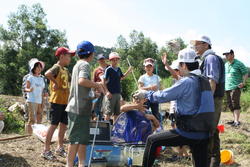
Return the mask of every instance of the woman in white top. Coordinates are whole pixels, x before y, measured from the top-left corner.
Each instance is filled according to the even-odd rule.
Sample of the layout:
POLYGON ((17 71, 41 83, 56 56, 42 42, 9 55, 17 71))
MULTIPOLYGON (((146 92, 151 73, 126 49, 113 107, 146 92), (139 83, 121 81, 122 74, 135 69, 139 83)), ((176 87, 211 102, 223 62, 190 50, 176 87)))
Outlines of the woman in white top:
MULTIPOLYGON (((154 69, 155 62, 154 59, 150 58, 146 58, 148 59, 145 59, 143 64, 145 69, 145 71, 146 73, 141 76, 140 77, 138 81, 139 87, 139 89, 150 91, 155 91, 159 90, 160 86, 160 82, 161 80, 159 76, 153 73, 154 69)), ((148 102, 147 103, 148 108, 151 108, 152 113, 159 121, 160 119, 159 109, 159 105, 158 103, 154 103, 148 102)))

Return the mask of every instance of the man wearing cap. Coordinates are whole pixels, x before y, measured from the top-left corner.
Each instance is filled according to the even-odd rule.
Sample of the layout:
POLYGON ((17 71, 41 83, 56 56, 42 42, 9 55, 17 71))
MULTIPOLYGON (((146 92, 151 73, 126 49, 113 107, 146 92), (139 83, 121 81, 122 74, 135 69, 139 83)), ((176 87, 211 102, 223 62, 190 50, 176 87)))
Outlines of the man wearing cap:
MULTIPOLYGON (((201 75, 201 71, 199 69, 199 63, 195 60, 196 54, 193 50, 189 49, 184 49, 179 52, 178 56, 179 68, 180 73, 183 78, 170 87, 161 91, 151 92, 147 93, 147 97, 149 101, 154 102, 163 103, 168 102, 173 100, 177 100, 177 110, 176 112, 178 116, 187 117, 186 121, 192 122, 191 116, 196 114, 201 111, 200 107, 201 87, 199 77, 201 75)), ((150 167, 153 165, 155 158, 155 152, 157 147, 162 146, 174 146, 189 145, 192 152, 194 167, 207 167, 208 140, 209 134, 208 130, 201 131, 197 131, 193 130, 190 126, 182 126, 183 124, 176 123, 178 127, 172 130, 154 134, 149 136, 147 140, 143 160, 143 167, 150 167)), ((206 110, 212 113, 214 112, 213 103, 213 99, 211 89, 207 80, 206 81, 207 86, 206 88, 207 92, 206 103, 206 110)))
MULTIPOLYGON (((110 65, 106 63, 106 58, 103 54, 99 54, 98 56, 97 54, 97 60, 99 64, 99 66, 94 70, 93 75, 94 73, 94 77, 93 81, 98 83, 102 83, 104 78, 103 79, 104 75, 105 69, 110 65)), ((94 106, 94 111, 97 117, 98 114, 99 116, 100 121, 101 119, 101 110, 103 98, 104 95, 102 93, 100 97, 99 96, 94 106)))
POLYGON ((160 125, 159 121, 151 114, 147 114, 146 111, 147 110, 144 104, 147 101, 146 96, 147 91, 143 90, 136 90, 132 95, 133 100, 132 103, 129 103, 121 106, 121 111, 122 113, 114 124, 112 131, 112 141, 116 142, 120 142, 135 143, 141 142, 145 143, 148 136, 153 133, 153 131, 159 127, 160 125), (151 124, 152 121, 152 126, 151 124))
POLYGON ((69 90, 69 81, 70 79, 68 69, 65 67, 69 65, 69 64, 71 60, 71 57, 75 55, 75 51, 71 51, 67 48, 63 47, 61 47, 56 50, 55 55, 58 61, 45 73, 45 75, 50 81, 49 89, 50 91, 50 96, 49 101, 51 104, 51 109, 49 115, 51 123, 51 124, 47 132, 45 143, 44 152, 40 155, 44 158, 48 160, 53 160, 56 158, 50 150, 50 146, 52 137, 56 128, 59 124, 58 143, 58 145, 56 151, 56 153, 60 156, 66 157, 66 153, 63 146, 64 137, 68 122, 68 118, 67 113, 65 110, 68 102, 69 90))
MULTIPOLYGON (((216 54, 212 49, 212 44, 210 40, 207 36, 202 36, 197 39, 193 40, 191 40, 191 44, 193 45, 195 50, 201 61, 200 64, 200 68, 202 72, 202 74, 209 78, 210 85, 214 94, 215 112, 215 121, 216 125, 218 125, 220 118, 222 108, 224 92, 225 88, 225 73, 224 64, 221 58, 218 56, 216 54)), ((217 129, 214 130, 216 131, 211 134, 213 134, 210 139, 209 150, 209 161, 210 167, 218 167, 220 164, 220 144, 219 133, 217 129)))
POLYGON ((231 50, 222 54, 226 56, 227 63, 226 61, 225 67, 225 71, 226 77, 225 87, 227 98, 227 102, 229 109, 233 112, 234 120, 227 123, 237 127, 240 125, 239 119, 240 115, 240 99, 241 91, 240 89, 244 87, 246 83, 246 81, 248 77, 248 70, 242 62, 234 58, 235 57, 234 52, 231 48, 231 50))

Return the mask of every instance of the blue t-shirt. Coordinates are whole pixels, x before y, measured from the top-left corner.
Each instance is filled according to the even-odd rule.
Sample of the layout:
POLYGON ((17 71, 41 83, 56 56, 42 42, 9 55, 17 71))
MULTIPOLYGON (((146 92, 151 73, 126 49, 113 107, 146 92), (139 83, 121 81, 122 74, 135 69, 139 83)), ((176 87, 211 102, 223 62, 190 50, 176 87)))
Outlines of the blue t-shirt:
POLYGON ((121 92, 121 85, 120 81, 123 76, 124 76, 120 68, 119 67, 115 68, 114 68, 110 66, 105 70, 104 79, 108 80, 107 81, 107 87, 108 91, 112 94, 116 94, 116 93, 120 94, 121 92))
MULTIPOLYGON (((198 112, 200 101, 200 91, 199 86, 198 79, 193 79, 189 77, 184 77, 175 83, 172 87, 165 89, 162 91, 157 91, 153 93, 152 92, 148 93, 148 98, 150 102, 157 102, 162 103, 171 101, 176 100, 177 102, 177 114, 184 115, 192 115, 198 112)), ((209 134, 206 132, 188 132, 178 129, 175 130, 181 135, 188 138, 193 139, 203 139, 208 138, 209 134)))
POLYGON ((27 102, 29 102, 41 104, 42 102, 43 90, 45 87, 45 85, 44 78, 43 78, 40 76, 29 75, 27 79, 30 83, 30 88, 33 88, 33 91, 32 92, 28 92, 27 95, 27 102))
POLYGON ((200 69, 204 72, 202 74, 213 80, 218 84, 219 82, 220 77, 224 77, 222 76, 220 76, 221 70, 221 65, 219 60, 215 54, 212 50, 208 50, 203 54, 204 64, 203 69, 200 69))

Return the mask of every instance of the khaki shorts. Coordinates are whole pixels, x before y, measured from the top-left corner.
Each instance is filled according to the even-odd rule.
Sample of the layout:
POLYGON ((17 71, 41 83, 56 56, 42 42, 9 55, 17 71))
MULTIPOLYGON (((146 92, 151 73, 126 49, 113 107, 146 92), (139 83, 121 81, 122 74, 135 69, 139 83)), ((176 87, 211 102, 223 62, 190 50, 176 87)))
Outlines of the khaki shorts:
POLYGON ((241 109, 240 102, 241 91, 238 87, 237 89, 226 91, 227 99, 227 104, 229 108, 232 112, 235 110, 239 110, 241 109))
POLYGON ((27 104, 28 118, 28 125, 33 125, 36 121, 37 117, 37 113, 39 106, 39 104, 37 103, 28 102, 27 104))
POLYGON ((112 95, 111 99, 108 99, 107 96, 104 96, 102 107, 102 112, 106 115, 116 115, 116 116, 120 114, 120 105, 121 95, 119 94, 112 94, 112 95))

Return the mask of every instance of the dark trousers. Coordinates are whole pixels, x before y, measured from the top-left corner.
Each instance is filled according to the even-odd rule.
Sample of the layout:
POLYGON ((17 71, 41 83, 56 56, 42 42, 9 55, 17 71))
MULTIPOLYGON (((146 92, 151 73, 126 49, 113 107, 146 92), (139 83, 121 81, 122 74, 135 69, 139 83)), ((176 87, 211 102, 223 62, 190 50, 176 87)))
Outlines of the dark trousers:
POLYGON ((161 118, 159 111, 159 103, 155 103, 147 102, 146 103, 148 110, 150 108, 152 112, 152 113, 160 122, 161 118))
MULTIPOLYGON (((221 162, 220 155, 220 143, 219 132, 217 128, 214 133, 212 135, 209 141, 208 152, 209 150, 208 159, 209 167, 219 167, 220 165, 220 160, 221 162)), ((222 108, 223 104, 223 98, 221 97, 216 97, 214 98, 215 108, 215 121, 216 125, 218 125, 220 118, 222 108)))
POLYGON ((208 165, 208 158, 207 160, 208 154, 208 139, 198 140, 191 139, 181 136, 174 130, 169 130, 171 131, 166 131, 154 134, 149 136, 146 143, 146 146, 143 159, 143 167, 152 167, 156 157, 155 156, 156 148, 160 146, 180 146, 187 145, 190 147, 192 154, 194 167, 207 167, 208 165))

